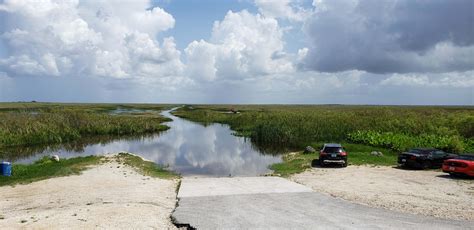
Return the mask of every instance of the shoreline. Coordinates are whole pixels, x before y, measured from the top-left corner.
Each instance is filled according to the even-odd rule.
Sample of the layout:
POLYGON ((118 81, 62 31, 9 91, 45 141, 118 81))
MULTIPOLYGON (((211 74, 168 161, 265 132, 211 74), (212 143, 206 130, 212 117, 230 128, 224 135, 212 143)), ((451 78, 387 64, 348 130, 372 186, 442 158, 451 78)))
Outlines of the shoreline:
POLYGON ((166 229, 176 229, 171 221, 170 216, 176 205, 176 191, 179 181, 178 179, 162 179, 143 175, 134 167, 118 161, 113 157, 108 156, 104 162, 90 167, 79 175, 52 178, 31 183, 12 186, 0 186, 0 193, 3 198, 0 202, 0 225, 13 229, 20 228, 69 228, 73 225, 75 229, 92 228, 149 228, 155 226, 166 229))

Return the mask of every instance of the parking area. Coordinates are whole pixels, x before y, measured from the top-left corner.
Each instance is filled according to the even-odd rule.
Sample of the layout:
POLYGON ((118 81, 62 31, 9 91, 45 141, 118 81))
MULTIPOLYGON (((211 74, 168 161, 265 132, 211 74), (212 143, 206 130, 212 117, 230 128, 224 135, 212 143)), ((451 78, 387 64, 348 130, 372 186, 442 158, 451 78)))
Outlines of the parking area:
POLYGON ((290 179, 296 182, 310 187, 315 191, 352 202, 372 207, 382 208, 402 212, 448 219, 467 220, 474 221, 474 180, 465 178, 453 178, 439 170, 410 170, 381 166, 349 166, 345 168, 331 167, 326 168, 314 167, 300 174, 293 175, 290 179))

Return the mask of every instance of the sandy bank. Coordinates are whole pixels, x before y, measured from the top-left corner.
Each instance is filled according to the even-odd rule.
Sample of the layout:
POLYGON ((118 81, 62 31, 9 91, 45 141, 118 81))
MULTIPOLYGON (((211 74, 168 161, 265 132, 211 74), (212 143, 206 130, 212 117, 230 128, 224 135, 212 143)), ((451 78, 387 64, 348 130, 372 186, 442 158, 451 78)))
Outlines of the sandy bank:
POLYGON ((467 180, 453 179, 439 171, 402 170, 390 167, 350 166, 346 168, 313 168, 302 173, 292 176, 290 179, 296 182, 309 186, 315 191, 324 193, 356 203, 398 211, 450 219, 469 220, 474 220, 474 180, 467 180))
POLYGON ((176 200, 176 194, 177 180, 167 180, 148 177, 139 174, 133 169, 113 161, 93 167, 85 171, 81 175, 49 179, 25 185, 10 186, 0 187, 0 227, 10 229, 26 228, 31 229, 85 229, 98 228, 147 229, 151 228, 162 229, 174 229, 170 216, 175 206, 176 200))

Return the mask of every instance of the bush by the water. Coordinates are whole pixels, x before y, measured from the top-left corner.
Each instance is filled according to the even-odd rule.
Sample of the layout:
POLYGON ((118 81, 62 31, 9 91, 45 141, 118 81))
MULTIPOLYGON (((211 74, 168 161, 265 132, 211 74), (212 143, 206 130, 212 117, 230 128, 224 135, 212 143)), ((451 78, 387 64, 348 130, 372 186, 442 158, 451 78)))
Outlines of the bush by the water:
POLYGON ((231 106, 239 110, 241 114, 234 114, 226 113, 229 109, 224 106, 194 106, 192 110, 186 107, 179 110, 174 114, 196 121, 205 123, 216 122, 228 124, 239 134, 251 137, 254 142, 285 144, 289 146, 300 147, 316 142, 329 142, 348 141, 386 147, 399 151, 414 147, 435 147, 454 152, 474 150, 474 107, 468 107, 378 106, 346 106, 338 105, 316 106, 273 106, 269 105, 241 106, 231 106))

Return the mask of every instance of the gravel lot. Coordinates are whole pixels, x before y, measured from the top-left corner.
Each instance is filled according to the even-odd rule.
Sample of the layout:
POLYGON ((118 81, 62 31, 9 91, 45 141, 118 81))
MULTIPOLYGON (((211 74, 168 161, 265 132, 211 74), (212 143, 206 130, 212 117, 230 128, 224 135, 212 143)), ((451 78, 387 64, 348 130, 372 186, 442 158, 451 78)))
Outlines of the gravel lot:
POLYGON ((293 175, 290 179, 296 182, 309 186, 315 191, 323 193, 349 201, 374 207, 378 207, 403 212, 450 219, 465 220, 474 220, 474 180, 470 179, 455 179, 451 178, 446 174, 440 171, 430 170, 426 171, 416 170, 407 170, 390 167, 350 166, 346 168, 313 168, 297 175, 293 175))

